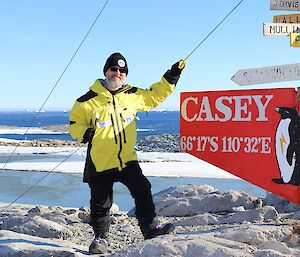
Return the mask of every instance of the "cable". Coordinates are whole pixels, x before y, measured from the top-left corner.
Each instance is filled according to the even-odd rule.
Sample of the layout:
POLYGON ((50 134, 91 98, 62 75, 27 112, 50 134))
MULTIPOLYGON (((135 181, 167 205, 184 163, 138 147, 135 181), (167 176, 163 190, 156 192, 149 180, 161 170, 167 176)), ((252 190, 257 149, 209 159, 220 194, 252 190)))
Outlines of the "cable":
POLYGON ((45 175, 37 181, 21 194, 14 200, 11 202, 6 206, 0 210, 0 213, 4 212, 7 209, 24 195, 29 191, 35 186, 39 183, 50 174, 58 167, 64 162, 68 159, 80 149, 83 145, 81 145, 74 151, 58 164, 50 171, 45 175))
POLYGON ((191 51, 189 55, 186 56, 184 60, 187 60, 200 46, 217 28, 230 16, 233 12, 244 0, 242 0, 225 16, 217 25, 203 40, 191 51))
MULTIPOLYGON (((110 0, 107 0, 99 12, 97 16, 87 32, 77 48, 75 52, 68 63, 56 82, 40 108, 37 113, 35 117, 34 117, 25 131, 23 135, 26 135, 29 130, 40 113, 48 100, 60 81, 63 76, 67 70, 86 39, 100 16, 104 10, 106 6, 110 0)), ((9 161, 10 161, 16 150, 19 146, 21 144, 21 140, 16 146, 7 160, 3 166, 0 171, 0 175, 2 173, 6 166, 9 161)))

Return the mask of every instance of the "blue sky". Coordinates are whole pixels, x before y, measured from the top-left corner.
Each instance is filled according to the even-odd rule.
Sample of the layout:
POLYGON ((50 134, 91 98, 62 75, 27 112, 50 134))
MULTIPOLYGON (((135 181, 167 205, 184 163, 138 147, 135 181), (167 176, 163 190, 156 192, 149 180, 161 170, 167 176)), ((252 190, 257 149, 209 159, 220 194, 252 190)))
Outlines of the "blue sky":
MULTIPOLYGON (((70 109, 77 98, 86 92, 95 79, 103 77, 102 69, 107 58, 111 53, 119 51, 127 58, 129 69, 127 83, 144 88, 159 80, 166 70, 179 59, 185 58, 218 23, 240 0, 217 0, 213 1, 193 0, 147 0, 110 0, 104 11, 70 66, 45 105, 44 109, 70 109)), ((60 0, 12 0, 0 2, 1 59, 0 66, 1 73, 0 80, 1 94, 0 109, 39 109, 45 100, 102 7, 106 1, 60 0)), ((180 92, 285 87, 298 87, 300 82, 296 81, 240 87, 229 79, 240 69, 298 63, 300 49, 289 47, 289 37, 263 37, 263 23, 272 22, 273 16, 288 13, 283 11, 270 11, 269 0, 244 0, 231 16, 188 58, 186 68, 177 86, 176 91, 159 108, 178 109, 180 92)))

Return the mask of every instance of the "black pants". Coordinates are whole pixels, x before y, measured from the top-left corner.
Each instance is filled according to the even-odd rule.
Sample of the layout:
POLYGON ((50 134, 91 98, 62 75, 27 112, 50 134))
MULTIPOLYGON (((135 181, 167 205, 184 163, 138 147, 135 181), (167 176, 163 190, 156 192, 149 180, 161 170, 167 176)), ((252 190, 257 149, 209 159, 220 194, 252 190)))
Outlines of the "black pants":
POLYGON ((155 216, 156 216, 155 209, 151 192, 151 185, 147 178, 142 173, 142 171, 137 161, 132 161, 127 164, 127 167, 120 171, 116 169, 102 172, 96 177, 89 181, 89 186, 91 190, 91 198, 90 202, 91 214, 91 222, 90 222, 96 236, 107 237, 110 224, 110 211, 113 201, 113 186, 114 182, 120 182, 128 188, 135 201, 136 209, 135 213, 140 225, 141 229, 146 229, 153 224, 155 216))

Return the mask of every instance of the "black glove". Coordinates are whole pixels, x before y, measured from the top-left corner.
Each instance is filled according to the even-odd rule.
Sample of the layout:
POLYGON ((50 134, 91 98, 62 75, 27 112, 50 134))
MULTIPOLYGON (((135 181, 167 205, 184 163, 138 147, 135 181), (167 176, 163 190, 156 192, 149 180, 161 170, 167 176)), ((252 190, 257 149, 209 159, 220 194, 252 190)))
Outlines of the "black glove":
POLYGON ((184 61, 183 59, 179 61, 172 65, 170 72, 171 72, 171 75, 176 76, 180 76, 182 72, 185 67, 185 62, 186 64, 185 59, 184 61))
POLYGON ((172 65, 171 70, 169 70, 165 73, 163 77, 171 84, 175 84, 177 83, 182 72, 185 67, 185 60, 182 59, 172 65))
POLYGON ((84 143, 91 142, 93 138, 95 131, 95 129, 93 128, 88 128, 85 132, 83 137, 83 141, 80 143, 84 143))

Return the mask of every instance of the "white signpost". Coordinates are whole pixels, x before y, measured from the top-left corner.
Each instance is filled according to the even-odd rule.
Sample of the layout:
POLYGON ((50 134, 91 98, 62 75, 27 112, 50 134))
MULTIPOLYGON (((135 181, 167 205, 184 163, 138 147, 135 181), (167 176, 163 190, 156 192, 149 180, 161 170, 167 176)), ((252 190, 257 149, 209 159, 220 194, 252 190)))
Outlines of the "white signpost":
POLYGON ((300 80, 300 62, 295 64, 281 65, 277 66, 273 66, 257 68, 252 69, 240 70, 230 79, 241 86, 248 85, 261 84, 287 81, 300 80))
POLYGON ((300 31, 300 24, 284 23, 264 23, 263 26, 263 30, 264 36, 289 36, 291 32, 292 33, 299 33, 300 31))
POLYGON ((278 10, 295 11, 300 11, 300 1, 298 0, 270 0, 270 9, 273 10, 278 10))

